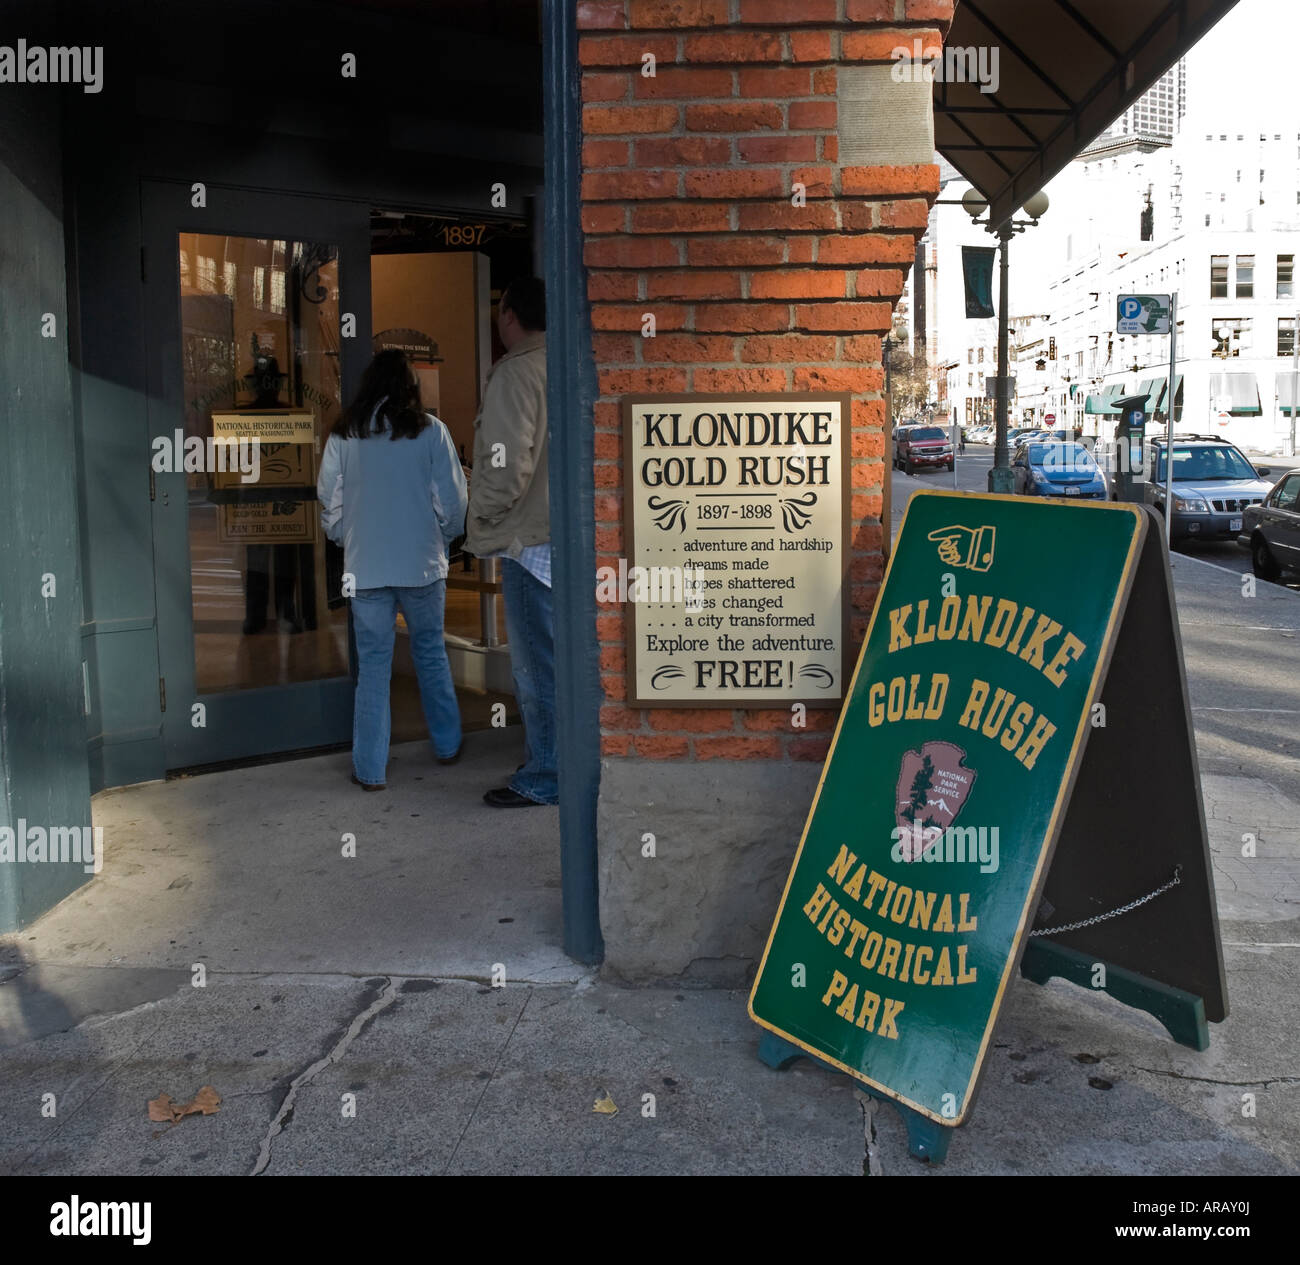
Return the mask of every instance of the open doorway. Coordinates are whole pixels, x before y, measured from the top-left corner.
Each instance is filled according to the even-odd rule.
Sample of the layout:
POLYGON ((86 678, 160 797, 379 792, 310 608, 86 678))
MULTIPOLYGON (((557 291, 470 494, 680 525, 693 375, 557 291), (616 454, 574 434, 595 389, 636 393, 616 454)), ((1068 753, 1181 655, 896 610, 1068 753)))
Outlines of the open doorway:
MULTIPOLYGON (((373 351, 399 347, 410 357, 419 375, 424 406, 447 426, 470 479, 475 424, 489 367, 504 351, 495 325, 499 295, 512 278, 533 273, 533 227, 529 219, 456 215, 423 211, 376 209, 371 214, 371 320, 373 351)), ((473 558, 459 541, 453 548, 448 576, 445 621, 448 652, 465 732, 517 723, 498 561, 473 558)), ((391 690, 393 741, 407 741, 428 737, 404 623, 399 614, 391 690)))

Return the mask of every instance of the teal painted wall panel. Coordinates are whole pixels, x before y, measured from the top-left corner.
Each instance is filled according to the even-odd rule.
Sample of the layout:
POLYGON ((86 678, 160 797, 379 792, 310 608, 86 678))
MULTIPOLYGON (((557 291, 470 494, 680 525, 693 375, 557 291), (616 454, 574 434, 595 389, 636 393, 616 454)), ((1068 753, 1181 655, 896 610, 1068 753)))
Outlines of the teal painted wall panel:
MULTIPOLYGON (((0 95, 0 194, 5 240, 0 256, 0 499, 5 511, 0 543, 0 825, 14 831, 20 821, 44 828, 89 826, 90 811, 80 630, 82 606, 73 418, 68 356, 59 89, 40 85, 8 85, 0 95), (53 320, 54 337, 42 336, 48 313, 53 320), (43 577, 52 577, 53 593, 43 596, 43 577)), ((0 862, 0 931, 16 930, 88 880, 81 864, 0 862)), ((25 34, 36 40, 44 27, 37 5, 16 16, 25 34)))

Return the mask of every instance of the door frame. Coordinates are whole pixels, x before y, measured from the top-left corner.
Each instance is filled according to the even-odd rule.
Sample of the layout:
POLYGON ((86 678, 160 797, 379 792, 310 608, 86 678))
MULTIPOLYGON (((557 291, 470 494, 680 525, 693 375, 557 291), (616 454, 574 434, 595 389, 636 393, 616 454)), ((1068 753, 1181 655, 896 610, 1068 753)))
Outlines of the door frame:
MULTIPOLYGON (((195 207, 196 186, 173 181, 141 180, 142 265, 148 437, 169 436, 183 421, 183 375, 179 264, 176 242, 182 232, 322 242, 339 248, 340 321, 350 313, 356 322, 352 338, 339 338, 341 394, 344 405, 370 358, 370 204, 212 184, 204 187, 204 206, 195 207)), ((353 683, 347 676, 199 695, 195 683, 193 599, 185 474, 151 472, 154 579, 164 763, 168 770, 347 742, 351 738, 353 683), (192 724, 192 704, 205 704, 205 725, 192 724)))

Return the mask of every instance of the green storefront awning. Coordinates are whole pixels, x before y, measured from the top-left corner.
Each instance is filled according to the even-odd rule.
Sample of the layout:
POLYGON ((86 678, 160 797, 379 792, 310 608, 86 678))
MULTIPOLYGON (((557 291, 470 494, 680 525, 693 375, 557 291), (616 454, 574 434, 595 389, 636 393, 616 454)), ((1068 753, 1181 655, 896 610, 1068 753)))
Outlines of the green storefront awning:
POLYGON ((1109 397, 1104 393, 1099 394, 1090 394, 1086 397, 1084 414, 1119 416, 1120 410, 1111 406, 1109 402, 1109 397))
POLYGON ((1259 397, 1256 374, 1247 372, 1211 374, 1210 387, 1211 409, 1215 412, 1226 412, 1233 416, 1245 416, 1260 415, 1262 411, 1259 397))
POLYGON ((1295 376, 1288 370, 1287 372, 1278 374, 1277 381, 1279 407, 1283 416, 1292 416, 1296 409, 1296 401, 1295 376))
POLYGON ((1148 413, 1153 414, 1161 410, 1161 406, 1165 401, 1165 390, 1167 383, 1167 375, 1160 375, 1150 379, 1148 386, 1149 390, 1148 399, 1148 413))

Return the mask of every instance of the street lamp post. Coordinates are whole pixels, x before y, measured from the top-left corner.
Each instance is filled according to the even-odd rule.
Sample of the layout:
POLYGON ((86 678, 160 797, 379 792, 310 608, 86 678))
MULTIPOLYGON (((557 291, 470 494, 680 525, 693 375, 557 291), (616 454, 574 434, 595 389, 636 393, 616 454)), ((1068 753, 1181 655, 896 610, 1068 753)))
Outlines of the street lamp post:
MULTIPOLYGON (((1018 221, 1010 217, 996 225, 983 221, 986 230, 997 235, 1000 244, 997 372, 995 398, 995 435, 994 462, 988 478, 988 491, 996 493, 1014 493, 1014 475, 1010 467, 1007 441, 1009 398, 1008 352, 1009 326, 1009 244, 1014 234, 1036 225, 1049 206, 1048 196, 1040 191, 1029 198, 1021 208, 1030 219, 1018 221)), ((989 203, 973 186, 962 198, 962 206, 977 224, 989 203)))

